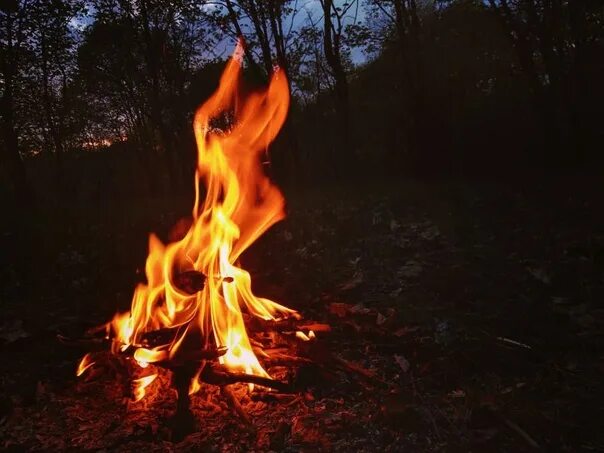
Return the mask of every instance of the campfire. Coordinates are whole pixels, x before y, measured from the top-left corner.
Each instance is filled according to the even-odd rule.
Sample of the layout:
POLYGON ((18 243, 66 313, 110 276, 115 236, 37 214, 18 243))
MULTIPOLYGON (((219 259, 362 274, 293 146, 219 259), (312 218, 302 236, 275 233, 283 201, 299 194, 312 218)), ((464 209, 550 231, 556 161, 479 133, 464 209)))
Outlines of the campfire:
MULTIPOLYGON (((242 415, 235 398, 226 386, 236 383, 246 383, 251 391, 257 385, 282 392, 292 392, 290 383, 272 379, 259 361, 272 358, 261 341, 251 339, 247 329, 264 332, 277 330, 300 342, 310 342, 315 336, 312 327, 296 325, 301 318, 296 311, 253 293, 251 275, 239 265, 239 257, 266 230, 285 216, 283 195, 264 173, 261 160, 285 121, 289 104, 288 84, 283 71, 275 70, 267 87, 260 91, 243 93, 241 80, 243 49, 240 43, 224 70, 217 90, 197 111, 194 118, 194 131, 198 150, 192 223, 182 239, 165 245, 154 235, 150 236, 145 270, 147 282, 136 287, 129 312, 117 313, 111 321, 96 331, 89 331, 87 339, 111 348, 112 353, 133 363, 133 400, 142 400, 161 368, 172 371, 172 385, 178 392, 177 415, 189 415, 190 395, 198 391, 203 383, 221 386, 230 404, 242 415)), ((95 364, 95 352, 85 355, 78 366, 77 375, 83 375, 95 364)))

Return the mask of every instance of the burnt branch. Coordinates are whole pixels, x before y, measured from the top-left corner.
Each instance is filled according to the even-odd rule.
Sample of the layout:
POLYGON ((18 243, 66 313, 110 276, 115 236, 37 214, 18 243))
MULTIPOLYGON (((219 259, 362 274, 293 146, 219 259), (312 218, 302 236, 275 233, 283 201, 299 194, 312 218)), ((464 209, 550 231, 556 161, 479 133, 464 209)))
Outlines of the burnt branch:
POLYGON ((243 373, 230 372, 223 368, 215 365, 207 365, 200 375, 200 380, 209 384, 224 387, 224 386, 239 383, 244 383, 253 384, 273 389, 282 393, 296 393, 293 387, 290 383, 273 380, 269 378, 243 373))

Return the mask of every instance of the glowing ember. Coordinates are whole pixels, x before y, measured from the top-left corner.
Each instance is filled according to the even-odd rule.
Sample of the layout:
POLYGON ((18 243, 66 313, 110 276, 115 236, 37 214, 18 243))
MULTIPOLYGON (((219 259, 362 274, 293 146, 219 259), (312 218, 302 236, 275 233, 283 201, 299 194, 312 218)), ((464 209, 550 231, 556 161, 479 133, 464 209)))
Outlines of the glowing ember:
MULTIPOLYGON (((225 347, 227 352, 218 359, 230 371, 268 377, 253 351, 245 328, 242 311, 265 320, 276 320, 288 316, 296 316, 295 311, 267 299, 256 297, 252 292, 250 274, 239 266, 238 257, 268 228, 284 217, 284 197, 263 173, 260 160, 284 123, 289 105, 289 94, 287 81, 282 71, 275 71, 266 90, 240 94, 242 47, 238 45, 221 78, 217 91, 197 110, 194 120, 194 129, 198 151, 192 224, 182 240, 165 245, 154 235, 150 236, 146 270, 147 284, 140 284, 134 291, 130 313, 117 313, 108 327, 108 333, 113 340, 113 353, 134 349, 134 358, 141 368, 155 362, 165 362, 173 359, 187 337, 187 348, 207 349, 225 347), (191 295, 174 283, 177 277, 187 273, 205 276, 205 285, 191 295), (174 334, 160 345, 149 345, 144 338, 144 334, 168 330, 174 334), (230 125, 222 130, 212 127, 217 120, 230 125), (199 200, 202 182, 206 189, 205 201, 199 200)), ((153 375, 137 380, 136 397, 144 394, 144 388, 154 379, 153 375)), ((191 383, 191 392, 200 387, 195 380, 191 383)))

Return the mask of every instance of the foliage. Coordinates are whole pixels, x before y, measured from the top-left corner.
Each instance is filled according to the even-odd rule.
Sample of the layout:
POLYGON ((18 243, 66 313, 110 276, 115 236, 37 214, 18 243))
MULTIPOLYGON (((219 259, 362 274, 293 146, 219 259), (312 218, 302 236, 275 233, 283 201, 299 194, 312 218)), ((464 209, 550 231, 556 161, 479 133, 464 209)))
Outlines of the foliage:
POLYGON ((604 48, 601 31, 604 12, 598 2, 557 0, 371 0, 304 2, 296 0, 265 1, 257 0, 11 0, 0 11, 0 88, 2 92, 2 166, 9 193, 24 193, 30 186, 22 159, 39 154, 55 162, 59 193, 67 160, 84 152, 113 146, 127 152, 150 192, 174 190, 189 176, 193 157, 190 123, 195 107, 211 92, 221 65, 239 36, 245 39, 247 78, 253 84, 264 83, 276 64, 287 73, 294 102, 284 138, 274 146, 276 160, 286 164, 275 167, 281 177, 302 179, 355 173, 353 168, 400 171, 492 172, 494 158, 501 169, 550 162, 569 163, 577 152, 588 162, 602 136, 598 122, 603 104, 604 48))

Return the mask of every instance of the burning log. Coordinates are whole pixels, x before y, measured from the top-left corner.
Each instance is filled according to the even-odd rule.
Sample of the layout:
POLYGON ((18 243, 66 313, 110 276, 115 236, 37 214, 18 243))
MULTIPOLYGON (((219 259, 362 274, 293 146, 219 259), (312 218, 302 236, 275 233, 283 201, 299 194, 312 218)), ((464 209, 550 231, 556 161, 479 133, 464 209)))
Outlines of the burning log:
POLYGON ((171 384, 177 393, 176 411, 171 420, 173 426, 172 431, 172 436, 175 441, 179 441, 189 434, 194 431, 196 423, 194 415, 191 410, 191 401, 189 392, 189 388, 191 380, 197 372, 197 367, 190 363, 184 365, 172 368, 173 369, 171 384))
POLYGON ((109 339, 104 337, 100 338, 90 337, 83 337, 79 338, 75 337, 70 337, 60 333, 59 332, 56 336, 59 341, 65 345, 80 348, 85 349, 90 352, 97 352, 109 349, 111 347, 112 341, 109 339))
POLYGON ((332 329, 328 324, 314 323, 309 324, 301 322, 299 316, 294 316, 286 319, 270 320, 265 320, 248 315, 243 317, 246 321, 246 326, 250 332, 260 332, 264 333, 269 332, 276 332, 280 333, 301 331, 328 332, 332 329))

